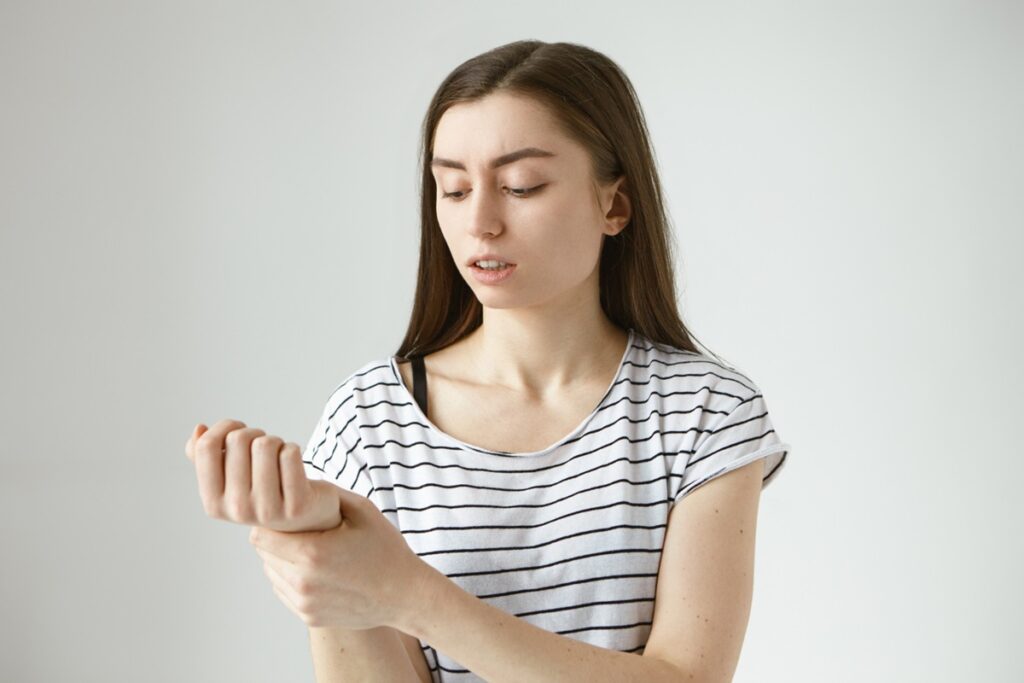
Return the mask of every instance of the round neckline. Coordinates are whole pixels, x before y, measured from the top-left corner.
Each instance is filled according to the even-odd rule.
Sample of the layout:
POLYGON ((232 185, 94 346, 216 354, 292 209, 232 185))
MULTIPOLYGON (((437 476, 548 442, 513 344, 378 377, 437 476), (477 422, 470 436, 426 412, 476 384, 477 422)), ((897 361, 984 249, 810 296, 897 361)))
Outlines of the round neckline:
POLYGON ((632 328, 627 328, 627 342, 615 374, 595 408, 572 430, 554 443, 540 450, 529 452, 511 452, 494 450, 464 442, 442 430, 425 415, 412 394, 410 388, 406 386, 398 369, 396 355, 389 356, 389 365, 401 391, 409 398, 414 409, 430 430, 443 439, 463 450, 481 454, 521 458, 529 458, 538 457, 551 453, 578 435, 586 428, 603 406, 614 388, 619 381, 627 361, 631 355, 636 335, 632 328))

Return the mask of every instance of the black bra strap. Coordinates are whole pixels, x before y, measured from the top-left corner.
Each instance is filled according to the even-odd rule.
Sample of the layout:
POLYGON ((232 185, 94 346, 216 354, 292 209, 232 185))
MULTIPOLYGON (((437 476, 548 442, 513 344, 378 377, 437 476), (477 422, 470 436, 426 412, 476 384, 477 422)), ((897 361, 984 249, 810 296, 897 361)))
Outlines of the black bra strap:
POLYGON ((428 415, 427 410, 427 382, 424 362, 422 357, 417 357, 412 359, 413 378, 413 394, 416 401, 425 416, 428 415))

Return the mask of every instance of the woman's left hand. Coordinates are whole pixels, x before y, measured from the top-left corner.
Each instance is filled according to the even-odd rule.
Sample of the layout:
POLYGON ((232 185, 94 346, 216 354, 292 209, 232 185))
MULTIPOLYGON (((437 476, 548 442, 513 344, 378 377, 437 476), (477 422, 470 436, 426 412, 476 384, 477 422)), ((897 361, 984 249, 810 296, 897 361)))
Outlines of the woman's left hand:
POLYGON ((282 532, 254 526, 248 538, 264 561, 264 569, 281 601, 310 627, 336 627, 357 630, 386 626, 398 627, 405 617, 426 599, 431 573, 436 571, 413 552, 400 532, 367 497, 338 487, 343 523, 330 530, 305 532, 282 532))

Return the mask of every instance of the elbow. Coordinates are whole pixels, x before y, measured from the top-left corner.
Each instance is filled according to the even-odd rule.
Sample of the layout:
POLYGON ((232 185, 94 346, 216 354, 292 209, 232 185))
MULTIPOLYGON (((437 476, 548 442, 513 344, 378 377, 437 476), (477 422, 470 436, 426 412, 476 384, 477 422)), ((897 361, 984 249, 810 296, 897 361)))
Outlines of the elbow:
POLYGON ((658 676, 656 680, 662 680, 673 683, 697 683, 696 679, 693 675, 688 674, 678 665, 658 657, 646 656, 647 659, 658 664, 663 674, 658 676))
POLYGON ((732 676, 725 677, 708 672, 700 672, 693 668, 684 666, 659 657, 648 656, 647 658, 657 662, 661 667, 664 674, 657 679, 675 683, 732 683, 732 676))

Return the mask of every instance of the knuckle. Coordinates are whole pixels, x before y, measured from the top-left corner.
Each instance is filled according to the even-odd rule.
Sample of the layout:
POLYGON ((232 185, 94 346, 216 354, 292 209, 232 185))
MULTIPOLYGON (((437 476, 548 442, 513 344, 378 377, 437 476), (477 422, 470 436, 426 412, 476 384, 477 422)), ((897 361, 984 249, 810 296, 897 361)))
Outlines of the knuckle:
POLYGON ((273 441, 267 441, 265 436, 257 436, 253 441, 251 447, 253 455, 264 458, 273 453, 273 441))
POLYGON ((236 429, 227 433, 225 437, 225 442, 231 446, 236 447, 240 445, 244 440, 245 434, 245 430, 241 429, 236 429))
POLYGON ((283 442, 278 436, 264 434, 255 438, 252 443, 254 452, 258 452, 262 455, 271 456, 276 456, 283 442))
POLYGON ((281 461, 293 461, 298 462, 301 458, 301 449, 296 443, 290 442, 285 442, 280 450, 279 457, 281 461))
POLYGON ((299 576, 295 581, 294 587, 297 594, 301 599, 307 602, 311 601, 312 597, 313 588, 311 580, 307 577, 303 576, 299 576))
POLYGON ((253 512, 257 522, 261 525, 265 525, 276 522, 281 518, 281 514, 279 506, 274 504, 260 501, 253 505, 253 512))
POLYGON ((193 446, 193 452, 197 458, 208 458, 220 449, 215 446, 214 436, 210 436, 210 432, 206 432, 197 440, 193 446))

